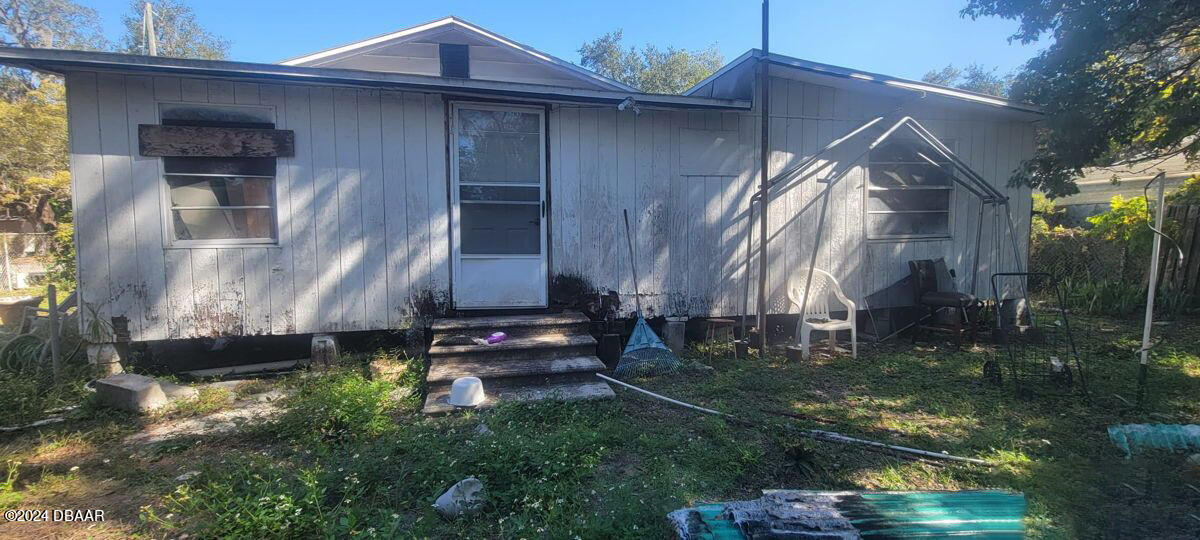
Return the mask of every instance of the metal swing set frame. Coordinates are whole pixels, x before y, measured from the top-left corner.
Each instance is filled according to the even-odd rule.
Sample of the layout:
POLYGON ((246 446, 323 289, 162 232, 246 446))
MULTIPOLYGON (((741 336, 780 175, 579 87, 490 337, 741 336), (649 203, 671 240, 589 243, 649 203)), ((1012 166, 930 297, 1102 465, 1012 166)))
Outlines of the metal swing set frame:
MULTIPOLYGON (((977 291, 978 267, 985 211, 991 207, 994 219, 1002 208, 1012 249, 1016 272, 1026 272, 1022 264, 1008 197, 990 184, 913 117, 905 115, 891 125, 852 160, 843 162, 844 166, 829 177, 816 181, 826 185, 821 193, 822 201, 813 248, 809 258, 802 302, 799 312, 803 314, 808 301, 817 256, 824 238, 825 219, 833 187, 859 162, 870 152, 903 128, 915 135, 949 163, 951 180, 980 201, 980 207, 972 266, 972 294, 977 291)), ((813 164, 840 146, 865 134, 873 127, 902 112, 898 109, 887 114, 876 117, 829 143, 812 155, 761 184, 760 189, 751 197, 747 213, 750 225, 746 234, 745 288, 741 316, 741 326, 745 332, 749 307, 750 281, 756 203, 762 213, 768 210, 772 191, 789 184, 788 189, 797 186, 833 165, 830 161, 814 170, 804 173, 813 164)), ((757 325, 761 339, 760 355, 766 356, 766 280, 759 278, 757 325)), ((766 268, 768 239, 764 230, 760 235, 759 268, 766 268)), ((1028 306, 1028 291, 1023 279, 1020 283, 1021 295, 1028 306)), ((921 158, 938 167, 947 167, 924 154, 918 153, 921 158)), ((764 140, 764 154, 769 151, 764 140)), ((868 314, 871 306, 865 304, 868 314)))

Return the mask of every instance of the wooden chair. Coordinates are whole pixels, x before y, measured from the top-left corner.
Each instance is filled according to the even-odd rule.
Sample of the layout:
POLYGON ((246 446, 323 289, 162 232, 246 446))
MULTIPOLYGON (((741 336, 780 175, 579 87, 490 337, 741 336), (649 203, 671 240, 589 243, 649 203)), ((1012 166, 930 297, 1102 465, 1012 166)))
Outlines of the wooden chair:
POLYGON ((831 352, 835 351, 836 331, 850 329, 852 352, 852 356, 857 359, 856 314, 856 306, 842 291, 838 282, 831 274, 819 269, 813 269, 810 290, 810 301, 804 302, 805 281, 809 270, 805 268, 798 271, 788 285, 788 298, 795 307, 803 310, 796 326, 796 336, 800 342, 802 355, 807 358, 809 354, 811 332, 815 330, 828 331, 831 352), (832 319, 830 315, 829 302, 830 294, 848 310, 846 320, 832 319))
POLYGON ((969 310, 977 305, 979 301, 974 295, 955 291, 951 282, 940 286, 938 282, 950 280, 949 271, 944 268, 944 260, 911 260, 909 263, 915 304, 925 308, 927 312, 918 322, 912 334, 912 342, 916 344, 920 330, 931 331, 938 330, 954 332, 956 336, 956 346, 961 346, 963 333, 970 330, 972 343, 976 338, 976 326, 970 319, 969 310), (948 308, 954 310, 954 322, 949 326, 937 324, 936 318, 939 311, 948 308), (946 274, 943 278, 939 279, 940 274, 946 274))

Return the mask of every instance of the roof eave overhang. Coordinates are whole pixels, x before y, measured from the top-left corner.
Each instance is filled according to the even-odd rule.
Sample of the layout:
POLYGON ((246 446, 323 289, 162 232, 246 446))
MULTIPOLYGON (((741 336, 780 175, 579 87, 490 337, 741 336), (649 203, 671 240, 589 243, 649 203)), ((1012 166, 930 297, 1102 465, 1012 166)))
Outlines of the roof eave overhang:
POLYGON ((247 80, 403 89, 436 93, 496 96, 556 102, 618 104, 631 97, 641 108, 673 108, 727 110, 750 110, 751 101, 644 93, 615 90, 595 90, 545 85, 387 73, 333 68, 321 68, 240 62, 170 58, 112 53, 0 47, 0 64, 57 73, 75 70, 89 70, 183 76, 215 77, 247 80))
MULTIPOLYGON (((773 53, 768 57, 771 65, 798 70, 815 74, 882 86, 911 92, 935 95, 980 105, 1007 109, 1040 117, 1045 114, 1041 108, 1032 104, 1002 98, 923 82, 907 80, 889 76, 804 60, 773 53)), ((683 93, 690 95, 700 90, 704 86, 745 62, 761 58, 761 50, 751 49, 683 93)))

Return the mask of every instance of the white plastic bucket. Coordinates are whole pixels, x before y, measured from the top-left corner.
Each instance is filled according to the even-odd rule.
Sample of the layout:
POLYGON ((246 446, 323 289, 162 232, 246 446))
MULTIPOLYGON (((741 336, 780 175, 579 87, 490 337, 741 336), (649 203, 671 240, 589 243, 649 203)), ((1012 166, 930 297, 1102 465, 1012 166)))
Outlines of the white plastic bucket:
POLYGON ((452 384, 449 396, 447 401, 450 405, 464 407, 473 407, 482 403, 485 399, 485 395, 482 382, 478 377, 462 377, 454 380, 452 384))

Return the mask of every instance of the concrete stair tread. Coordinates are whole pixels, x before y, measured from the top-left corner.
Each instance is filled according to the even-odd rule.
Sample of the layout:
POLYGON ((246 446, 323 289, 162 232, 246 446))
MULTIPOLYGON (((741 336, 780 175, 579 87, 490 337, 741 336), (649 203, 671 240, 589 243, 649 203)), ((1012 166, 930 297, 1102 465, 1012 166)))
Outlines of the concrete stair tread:
POLYGON ((579 347, 594 346, 598 343, 593 337, 587 334, 579 335, 553 335, 510 338, 500 343, 492 345, 432 345, 429 350, 429 356, 434 357, 443 355, 481 353, 485 352, 516 351, 557 348, 562 347, 579 347))
MULTIPOLYGON (((484 402, 474 409, 485 409, 493 407, 500 401, 532 401, 556 398, 571 401, 577 400, 608 399, 615 398, 615 394, 609 385, 601 381, 593 382, 571 383, 537 386, 503 387, 490 392, 485 383, 485 392, 487 396, 484 402)), ((424 414, 442 414, 459 409, 445 402, 449 392, 448 388, 436 391, 431 391, 427 396, 423 410, 424 414)))
POLYGON ((555 359, 517 359, 498 361, 450 361, 439 359, 432 360, 426 379, 427 383, 448 383, 459 377, 474 376, 485 380, 511 377, 604 371, 606 366, 595 356, 577 356, 555 359))
POLYGON ((546 326, 559 326, 589 323, 589 319, 580 312, 564 312, 556 314, 522 315, 489 316, 481 317, 469 317, 435 320, 431 326, 432 331, 436 333, 457 333, 482 330, 502 331, 506 328, 546 326))

